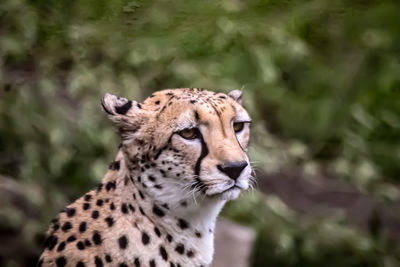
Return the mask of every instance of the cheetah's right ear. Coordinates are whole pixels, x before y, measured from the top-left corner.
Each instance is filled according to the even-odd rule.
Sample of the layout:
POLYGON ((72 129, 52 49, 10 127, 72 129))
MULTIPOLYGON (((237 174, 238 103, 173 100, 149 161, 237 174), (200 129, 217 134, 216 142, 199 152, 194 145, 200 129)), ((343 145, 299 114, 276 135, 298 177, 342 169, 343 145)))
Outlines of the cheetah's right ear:
POLYGON ((127 139, 129 137, 133 137, 133 133, 139 130, 143 124, 147 119, 145 112, 141 107, 140 104, 135 101, 129 100, 125 98, 106 93, 101 102, 103 108, 108 115, 109 119, 118 127, 120 134, 123 139, 127 139))
POLYGON ((229 92, 228 95, 229 96, 235 100, 237 102, 242 105, 242 91, 240 90, 233 90, 229 92))

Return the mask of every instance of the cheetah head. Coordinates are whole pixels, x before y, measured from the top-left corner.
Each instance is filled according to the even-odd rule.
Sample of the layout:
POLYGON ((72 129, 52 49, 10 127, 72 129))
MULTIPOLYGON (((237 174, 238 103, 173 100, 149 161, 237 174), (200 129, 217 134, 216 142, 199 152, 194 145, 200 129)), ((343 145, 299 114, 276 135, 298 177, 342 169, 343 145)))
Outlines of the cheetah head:
POLYGON ((251 120, 248 114, 241 104, 241 93, 238 89, 226 94, 196 89, 173 89, 155 92, 142 103, 107 94, 103 99, 102 104, 109 117, 116 125, 122 140, 122 150, 129 167, 139 173, 135 181, 137 185, 154 199, 172 205, 186 205, 191 201, 197 202, 207 199, 227 200, 236 198, 242 190, 247 190, 251 181, 251 168, 247 153, 247 149, 249 141, 249 128, 251 120))

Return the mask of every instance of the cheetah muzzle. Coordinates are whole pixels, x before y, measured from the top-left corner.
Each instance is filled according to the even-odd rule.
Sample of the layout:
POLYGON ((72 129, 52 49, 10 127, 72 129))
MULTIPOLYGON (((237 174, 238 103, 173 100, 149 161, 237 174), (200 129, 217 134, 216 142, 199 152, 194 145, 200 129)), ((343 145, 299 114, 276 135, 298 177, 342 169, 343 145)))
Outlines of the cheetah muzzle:
POLYGON ((195 266, 209 266, 212 260, 214 248, 213 242, 216 217, 227 200, 236 198, 242 190, 248 189, 252 182, 251 169, 247 153, 249 138, 250 117, 241 104, 241 93, 238 89, 226 94, 195 89, 173 89, 156 92, 141 103, 107 94, 103 98, 102 105, 110 120, 115 124, 121 138, 121 145, 115 160, 110 164, 109 169, 98 186, 65 208, 52 223, 48 231, 44 250, 39 261, 38 266, 122 266, 165 266, 172 267, 195 266))

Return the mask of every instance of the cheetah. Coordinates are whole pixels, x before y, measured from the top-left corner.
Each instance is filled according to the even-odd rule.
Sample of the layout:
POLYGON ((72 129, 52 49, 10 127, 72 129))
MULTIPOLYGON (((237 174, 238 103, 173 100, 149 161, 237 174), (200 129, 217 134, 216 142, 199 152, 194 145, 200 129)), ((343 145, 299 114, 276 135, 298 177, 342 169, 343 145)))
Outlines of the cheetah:
POLYGON ((104 110, 117 129, 121 139, 121 143, 117 155, 99 185, 63 209, 50 225, 38 266, 97 266, 119 266, 180 267, 189 266, 203 267, 211 265, 214 249, 214 231, 216 219, 226 201, 237 198, 241 191, 248 189, 252 182, 251 168, 247 154, 251 119, 241 103, 242 94, 240 90, 232 90, 229 94, 217 93, 205 90, 184 88, 185 89, 168 89, 156 92, 149 97, 142 103, 109 94, 105 95, 101 103, 104 110))

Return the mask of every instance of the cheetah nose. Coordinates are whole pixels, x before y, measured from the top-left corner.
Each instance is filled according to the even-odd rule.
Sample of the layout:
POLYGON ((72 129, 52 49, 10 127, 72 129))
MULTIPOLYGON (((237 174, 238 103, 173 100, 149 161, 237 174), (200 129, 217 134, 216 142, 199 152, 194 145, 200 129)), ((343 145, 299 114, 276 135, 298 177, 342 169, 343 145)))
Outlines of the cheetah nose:
POLYGON ((237 162, 227 162, 221 165, 222 164, 217 165, 217 167, 220 171, 224 173, 232 179, 236 181, 236 180, 240 175, 244 168, 248 165, 247 161, 239 161, 237 162))

